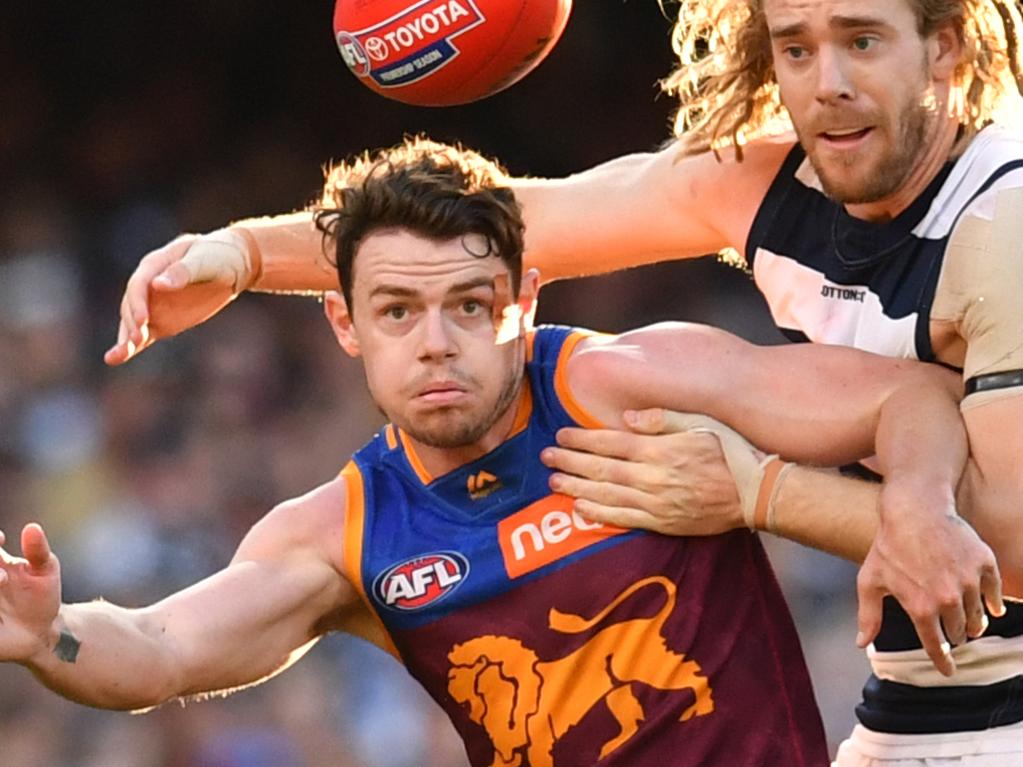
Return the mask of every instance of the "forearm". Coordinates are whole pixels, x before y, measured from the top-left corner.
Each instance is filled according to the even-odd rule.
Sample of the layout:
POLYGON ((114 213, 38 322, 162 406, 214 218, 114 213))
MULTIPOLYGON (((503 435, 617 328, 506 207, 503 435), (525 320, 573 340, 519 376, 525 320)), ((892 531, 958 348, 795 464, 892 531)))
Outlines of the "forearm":
POLYGON ((769 532, 794 541, 855 562, 862 562, 870 548, 878 527, 878 505, 880 485, 843 476, 835 472, 796 466, 785 474, 775 492, 769 532))
POLYGON ((24 663, 45 686, 66 698, 93 707, 122 710, 138 710, 161 704, 178 694, 173 658, 167 639, 160 634, 146 610, 130 610, 103 602, 63 605, 42 647, 24 663))
POLYGON ((332 255, 325 252, 322 234, 314 226, 311 211, 302 211, 290 214, 243 220, 232 224, 231 228, 242 234, 253 253, 250 261, 260 265, 248 289, 263 292, 320 292, 338 289, 338 278, 332 255))
POLYGON ((901 514, 932 514, 936 519, 955 513, 955 492, 970 452, 965 426, 960 416, 955 391, 925 381, 923 386, 903 386, 888 397, 881 408, 875 445, 882 474, 885 478, 885 500, 880 505, 881 523, 897 523, 901 514), (889 498, 905 501, 888 503, 889 498), (904 502, 915 497, 920 502, 904 502))

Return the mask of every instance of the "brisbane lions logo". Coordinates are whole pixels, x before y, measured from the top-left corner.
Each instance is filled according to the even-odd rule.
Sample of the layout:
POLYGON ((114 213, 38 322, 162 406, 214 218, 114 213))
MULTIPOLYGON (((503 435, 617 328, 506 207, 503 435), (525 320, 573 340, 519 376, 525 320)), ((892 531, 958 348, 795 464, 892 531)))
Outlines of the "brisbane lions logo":
POLYGON ((468 706, 470 719, 485 729, 495 748, 491 767, 553 767, 554 743, 602 701, 620 726, 620 733, 602 745, 599 758, 604 758, 635 735, 646 715, 630 684, 636 681, 660 690, 692 690, 696 701, 681 714, 680 722, 714 711, 711 687, 697 663, 669 649, 660 631, 676 603, 676 586, 667 578, 656 576, 638 581, 618 596, 597 615, 589 619, 552 609, 549 614, 549 628, 562 634, 578 634, 592 629, 639 589, 658 584, 665 592, 665 604, 655 616, 613 623, 597 631, 587 643, 564 658, 542 661, 517 639, 491 635, 479 637, 454 646, 447 657, 452 665, 448 675, 448 691, 457 702, 468 706))

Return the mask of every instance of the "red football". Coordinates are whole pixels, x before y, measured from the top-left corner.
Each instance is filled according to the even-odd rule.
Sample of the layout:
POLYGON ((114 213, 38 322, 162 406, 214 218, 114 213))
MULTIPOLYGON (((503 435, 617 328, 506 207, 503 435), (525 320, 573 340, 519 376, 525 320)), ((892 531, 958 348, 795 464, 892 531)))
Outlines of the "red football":
POLYGON ((446 106, 466 103, 489 96, 515 83, 535 67, 555 45, 564 29, 571 9, 572 0, 340 0, 336 1, 333 27, 343 60, 365 85, 380 94, 405 103, 424 106, 446 106))

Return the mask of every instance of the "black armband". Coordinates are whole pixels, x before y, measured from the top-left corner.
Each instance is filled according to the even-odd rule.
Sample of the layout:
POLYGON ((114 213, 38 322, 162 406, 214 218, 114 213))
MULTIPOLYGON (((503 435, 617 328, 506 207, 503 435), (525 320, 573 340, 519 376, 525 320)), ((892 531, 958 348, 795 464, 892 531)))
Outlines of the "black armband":
POLYGON ((1023 370, 1013 370, 974 376, 967 380, 965 384, 965 396, 983 392, 1023 386, 1023 370))

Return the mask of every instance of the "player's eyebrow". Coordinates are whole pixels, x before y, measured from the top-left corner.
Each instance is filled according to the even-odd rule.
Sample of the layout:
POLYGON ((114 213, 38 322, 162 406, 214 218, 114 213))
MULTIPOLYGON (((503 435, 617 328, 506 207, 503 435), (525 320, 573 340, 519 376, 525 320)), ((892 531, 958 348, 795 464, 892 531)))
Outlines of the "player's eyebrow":
MULTIPOLYGON (((384 284, 376 286, 370 293, 370 298, 382 295, 401 298, 412 298, 419 294, 418 290, 404 286, 384 284)), ((454 284, 447 290, 449 294, 461 293, 473 290, 480 287, 487 287, 493 289, 495 285, 494 278, 486 276, 482 276, 454 284)))
POLYGON ((493 277, 482 276, 454 284, 449 290, 448 293, 460 293, 470 291, 480 287, 495 288, 495 282, 493 277))
POLYGON ((376 287, 370 293, 371 298, 379 295, 383 295, 408 298, 417 295, 418 291, 408 288, 400 286, 383 284, 376 287))
MULTIPOLYGON (((875 28, 891 28, 890 24, 882 18, 866 16, 835 15, 828 18, 829 27, 836 29, 875 28)), ((769 28, 770 39, 783 39, 795 37, 805 34, 810 26, 806 22, 801 21, 769 28)))

